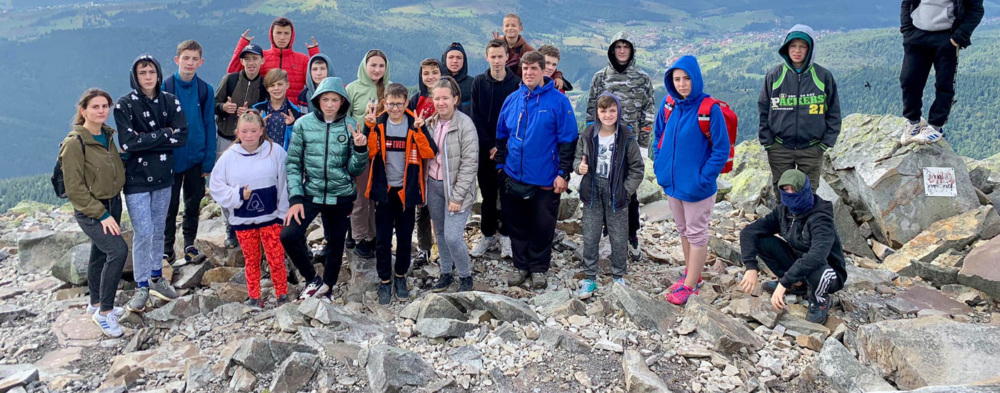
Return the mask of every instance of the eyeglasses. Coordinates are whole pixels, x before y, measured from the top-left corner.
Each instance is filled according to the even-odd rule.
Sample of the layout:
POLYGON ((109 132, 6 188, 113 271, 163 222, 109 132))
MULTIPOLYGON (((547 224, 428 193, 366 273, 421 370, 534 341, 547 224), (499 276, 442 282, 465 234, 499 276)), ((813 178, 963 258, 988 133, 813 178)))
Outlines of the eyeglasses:
POLYGON ((399 109, 404 107, 405 103, 387 103, 384 105, 388 108, 390 108, 399 109))

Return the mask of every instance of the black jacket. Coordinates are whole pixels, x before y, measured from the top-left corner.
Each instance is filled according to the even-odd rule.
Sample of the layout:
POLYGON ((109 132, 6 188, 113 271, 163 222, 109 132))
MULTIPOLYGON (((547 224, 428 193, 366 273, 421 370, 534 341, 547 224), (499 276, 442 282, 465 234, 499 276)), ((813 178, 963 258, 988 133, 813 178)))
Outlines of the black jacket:
MULTIPOLYGON (((953 0, 955 4, 955 21, 951 30, 952 38, 962 49, 971 45, 971 36, 976 27, 979 25, 984 15, 984 11, 983 0, 953 0)), ((911 14, 920 4, 921 0, 902 0, 901 7, 900 21, 901 23, 900 30, 904 35, 917 28, 913 25, 911 14)))
POLYGON ((805 280, 810 273, 828 266, 835 271, 841 283, 846 282, 847 275, 845 261, 840 240, 835 228, 832 204, 814 194, 815 202, 813 208, 804 214, 796 215, 790 212, 786 206, 779 204, 777 208, 766 216, 755 221, 744 228, 740 235, 742 261, 747 269, 758 269, 757 254, 759 237, 779 234, 790 245, 798 259, 779 281, 784 287, 789 288, 795 283, 805 280))
POLYGON ((496 128, 502 107, 507 97, 518 90, 520 86, 521 80, 508 66, 505 78, 501 81, 496 80, 491 76, 489 68, 482 74, 475 77, 472 84, 471 93, 472 104, 471 109, 471 116, 478 132, 481 154, 484 152, 488 153, 496 144, 496 128))
MULTIPOLYGON (((629 205, 630 198, 637 190, 643 179, 645 170, 640 147, 635 136, 629 128, 619 121, 616 133, 609 174, 609 178, 613 193, 612 202, 613 211, 623 209, 629 205)), ((590 169, 582 178, 579 189, 581 201, 588 206, 596 202, 600 204, 601 200, 595 200, 596 190, 594 186, 596 182, 598 153, 599 124, 590 124, 581 134, 577 142, 576 157, 574 161, 574 171, 578 168, 583 157, 587 157, 587 164, 590 169)))
POLYGON ((172 186, 174 161, 172 149, 186 145, 187 125, 179 100, 172 94, 161 91, 163 77, 159 63, 150 55, 144 54, 136 58, 130 69, 130 80, 132 91, 118 99, 114 112, 121 150, 124 154, 126 183, 123 190, 127 194, 149 192, 172 186), (149 61, 154 64, 157 74, 157 80, 154 89, 154 99, 144 94, 136 76, 136 67, 139 61, 149 61))

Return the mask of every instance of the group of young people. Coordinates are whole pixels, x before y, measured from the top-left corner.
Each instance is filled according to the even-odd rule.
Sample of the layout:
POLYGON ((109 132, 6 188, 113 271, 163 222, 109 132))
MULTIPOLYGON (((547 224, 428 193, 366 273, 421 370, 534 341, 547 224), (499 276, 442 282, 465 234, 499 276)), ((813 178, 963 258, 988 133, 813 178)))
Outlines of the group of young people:
MULTIPOLYGON (((407 87, 390 81, 388 56, 378 49, 366 52, 354 82, 345 85, 313 38, 307 55, 293 51, 295 28, 287 18, 277 18, 270 27, 271 48, 265 51, 244 32, 217 90, 195 75, 203 61, 201 45, 191 39, 177 45, 177 72, 165 79, 159 63, 150 54, 137 57, 130 70, 131 91, 116 101, 99 89, 87 89, 78 103, 72 129, 59 149, 67 193, 79 225, 92 240, 88 280, 93 320, 109 337, 123 334, 117 321, 126 311, 143 312, 150 295, 169 301, 178 295, 162 275, 162 264, 173 263, 176 216, 182 196, 185 206, 182 223, 184 258, 192 262, 204 258, 194 245, 205 185, 221 207, 230 232, 225 246, 242 248, 250 305, 264 306, 260 286, 262 249, 266 257, 278 304, 288 301, 288 284, 304 283, 299 298, 333 295, 346 247, 377 262, 379 303, 408 299, 412 232, 418 231, 417 264, 427 263, 434 239, 438 245, 441 273, 431 290, 444 291, 457 281, 460 292, 473 289, 471 259, 496 249, 515 264, 507 285, 546 289, 559 204, 573 171, 582 177, 579 190, 583 206, 584 274, 577 296, 586 299, 597 291, 600 238, 607 235, 611 244, 611 283, 624 286, 629 262, 641 259, 637 193, 644 174, 643 149, 648 149, 682 241, 686 270, 666 293, 666 300, 679 305, 700 292, 717 179, 732 157, 723 106, 706 93, 697 58, 683 55, 664 74, 668 96, 655 107, 651 78, 636 65, 636 46, 624 32, 615 36, 608 48, 608 66, 595 73, 589 91, 585 129, 579 132, 572 105, 563 92, 574 89, 558 70, 559 50, 548 44, 536 51, 523 39, 521 18, 510 13, 483 52, 490 68, 470 78, 467 52, 459 42, 448 45, 440 59, 427 58, 419 64, 418 92, 409 97, 407 87), (132 224, 134 276, 138 289, 124 309, 113 305, 128 249, 119 230, 123 193, 132 224), (317 274, 306 239, 307 227, 320 215, 326 242, 322 278, 317 274), (465 243, 465 228, 478 193, 482 192, 481 237, 471 252, 465 243), (113 112, 117 129, 105 124, 113 112), (295 269, 286 270, 286 253, 295 269)), ((776 308, 784 307, 785 292, 808 295, 810 321, 825 321, 830 297, 846 280, 845 264, 829 203, 815 195, 823 152, 834 146, 841 127, 836 85, 830 72, 815 63, 815 34, 801 24, 790 31, 779 51, 783 63, 767 74, 760 98, 760 141, 766 149, 780 206, 741 232, 742 261, 748 270, 740 286, 750 293, 758 286, 757 256, 780 278, 763 284, 776 308)), ((949 33, 955 47, 966 46, 981 14, 981 0, 903 1, 903 24, 907 53, 901 77, 904 95, 911 95, 925 69, 954 65, 949 50, 924 48, 949 33)), ((906 99, 908 124, 901 139, 935 142, 947 117, 948 86, 938 68, 938 94, 929 126, 918 120, 920 100, 906 99)))

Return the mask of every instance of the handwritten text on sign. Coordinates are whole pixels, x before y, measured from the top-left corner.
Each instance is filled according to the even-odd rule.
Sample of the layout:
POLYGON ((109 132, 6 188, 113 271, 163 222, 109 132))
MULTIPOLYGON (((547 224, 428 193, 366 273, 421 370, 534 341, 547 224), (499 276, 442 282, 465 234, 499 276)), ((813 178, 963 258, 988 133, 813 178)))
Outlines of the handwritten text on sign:
POLYGON ((923 172, 924 176, 924 180, 925 196, 957 197, 957 190, 955 173, 953 168, 931 167, 926 167, 923 172))

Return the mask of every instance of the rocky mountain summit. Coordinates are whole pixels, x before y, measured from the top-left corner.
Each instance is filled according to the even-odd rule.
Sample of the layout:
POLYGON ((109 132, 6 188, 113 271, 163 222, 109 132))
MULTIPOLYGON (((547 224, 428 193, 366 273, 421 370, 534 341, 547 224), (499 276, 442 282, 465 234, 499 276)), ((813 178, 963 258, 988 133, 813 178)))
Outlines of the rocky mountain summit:
MULTIPOLYGON (((946 142, 928 146, 900 146, 897 141, 903 120, 897 117, 856 115, 846 118, 839 143, 830 152, 819 194, 834 203, 837 228, 848 254, 847 288, 835 294, 829 320, 822 326, 805 321, 806 299, 789 294, 785 311, 772 310, 768 296, 738 290, 743 268, 740 263, 739 230, 775 206, 764 149, 754 141, 737 147, 736 169, 720 179, 719 201, 713 213, 710 254, 700 294, 682 308, 662 300, 666 288, 684 270, 681 244, 665 201, 649 170, 639 193, 642 201, 644 259, 629 266, 628 287, 612 283, 609 275, 601 276, 596 296, 581 302, 573 294, 582 275, 579 199, 564 195, 547 291, 538 292, 508 287, 503 279, 514 267, 495 253, 474 261, 475 291, 432 293, 428 289, 440 270, 436 263, 414 269, 410 277, 411 299, 381 307, 375 299, 374 262, 349 253, 332 303, 316 299, 276 306, 269 278, 261 284, 268 302, 262 310, 242 304, 247 295, 241 252, 224 248, 225 229, 216 204, 204 200, 197 245, 208 257, 204 263, 164 265, 164 270, 182 296, 169 304, 154 300, 152 312, 124 315, 125 337, 107 340, 86 314, 86 271, 90 245, 67 208, 23 202, 0 218, 0 392, 689 392, 999 392, 1000 384, 1000 219, 993 205, 1000 202, 1000 156, 977 162, 957 156, 946 142), (952 168, 954 196, 926 196, 924 171, 928 168, 952 168)), ((135 291, 128 260, 118 296, 121 304, 135 291)), ((316 251, 323 247, 322 232, 317 219, 307 237, 316 251)), ((470 245, 481 236, 475 218, 465 232, 470 245)), ((124 237, 130 242, 131 230, 123 218, 124 237)), ((601 253, 606 258, 611 249, 604 238, 601 253)), ((609 272, 608 260, 601 260, 602 271, 609 272)), ((293 296, 302 285, 290 285, 293 296)))

